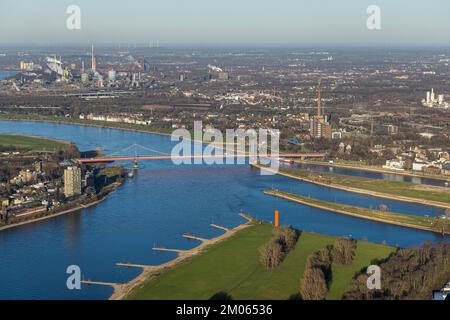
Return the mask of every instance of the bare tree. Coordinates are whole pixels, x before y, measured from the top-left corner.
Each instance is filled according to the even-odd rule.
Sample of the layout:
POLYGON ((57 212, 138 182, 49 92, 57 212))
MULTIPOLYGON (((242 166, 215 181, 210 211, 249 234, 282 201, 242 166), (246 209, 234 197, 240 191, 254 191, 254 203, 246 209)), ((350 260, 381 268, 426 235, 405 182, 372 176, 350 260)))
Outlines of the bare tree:
POLYGON ((303 300, 321 300, 325 299, 327 292, 327 285, 324 273, 319 268, 315 268, 310 266, 308 266, 305 271, 301 284, 300 289, 300 293, 303 300))
POLYGON ((268 269, 272 269, 275 268, 280 265, 284 258, 284 254, 281 245, 276 241, 270 241, 270 242, 263 246, 260 250, 260 260, 263 266, 268 269))
POLYGON ((356 252, 356 241, 350 239, 344 238, 340 238, 335 240, 333 247, 333 262, 335 262, 342 265, 348 265, 352 263, 354 256, 356 252))

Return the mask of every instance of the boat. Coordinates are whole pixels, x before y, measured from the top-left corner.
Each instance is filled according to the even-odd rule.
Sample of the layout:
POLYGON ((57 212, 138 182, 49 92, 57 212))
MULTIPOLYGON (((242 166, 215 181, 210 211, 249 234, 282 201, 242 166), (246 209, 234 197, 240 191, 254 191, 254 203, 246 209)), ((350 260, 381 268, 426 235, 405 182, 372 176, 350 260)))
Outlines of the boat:
POLYGON ((278 160, 280 163, 293 164, 294 164, 294 160, 279 158, 278 160))

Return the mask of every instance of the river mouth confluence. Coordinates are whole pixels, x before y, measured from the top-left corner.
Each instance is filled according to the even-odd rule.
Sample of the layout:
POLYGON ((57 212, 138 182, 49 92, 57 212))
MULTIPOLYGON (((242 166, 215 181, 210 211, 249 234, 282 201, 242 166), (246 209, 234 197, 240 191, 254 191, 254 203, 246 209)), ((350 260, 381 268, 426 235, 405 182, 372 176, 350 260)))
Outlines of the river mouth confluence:
MULTIPOLYGON (((373 242, 385 241, 392 245, 408 246, 420 244, 427 240, 442 241, 441 237, 435 234, 343 216, 269 197, 263 194, 263 190, 273 188, 326 200, 362 206, 376 206, 382 203, 390 206, 393 212, 436 215, 440 213, 439 209, 334 190, 278 176, 262 176, 247 165, 218 165, 214 166, 198 165, 176 166, 169 161, 156 161, 143 164, 135 178, 128 181, 104 201, 93 207, 51 219, 0 232, 0 270, 1 274, 0 299, 107 299, 113 291, 108 287, 82 286, 82 290, 68 290, 66 286, 66 270, 69 265, 79 265, 84 279, 119 283, 129 281, 141 271, 114 266, 118 262, 130 262, 147 265, 161 264, 174 258, 174 253, 152 252, 153 245, 185 249, 199 245, 198 241, 185 239, 181 236, 188 232, 202 237, 211 238, 220 235, 221 231, 210 227, 211 222, 233 228, 246 221, 238 215, 241 210, 259 219, 272 220, 273 210, 280 210, 282 224, 291 225, 299 229, 339 236, 350 235, 358 239, 366 238, 373 242)), ((103 147, 107 154, 136 143, 169 153, 173 145, 169 137, 143 133, 101 128, 40 122, 0 121, 0 132, 42 136, 75 142, 82 151, 103 147)))

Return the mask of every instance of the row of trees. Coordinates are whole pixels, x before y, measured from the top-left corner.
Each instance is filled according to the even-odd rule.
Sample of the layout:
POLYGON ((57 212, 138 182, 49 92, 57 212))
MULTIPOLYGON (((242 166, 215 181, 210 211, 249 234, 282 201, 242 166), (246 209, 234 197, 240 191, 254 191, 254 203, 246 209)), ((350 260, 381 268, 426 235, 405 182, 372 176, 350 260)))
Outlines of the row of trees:
POLYGON ((347 265, 351 264, 356 253, 357 242, 354 239, 340 238, 335 241, 333 247, 333 262, 342 265, 347 265))
POLYGON ((432 225, 435 230, 439 232, 440 232, 444 237, 446 233, 450 233, 450 222, 447 217, 449 216, 450 211, 448 208, 446 211, 446 217, 438 217, 434 218, 433 225, 432 225))
POLYGON ((290 251, 294 249, 298 239, 298 233, 295 229, 288 227, 281 227, 276 229, 271 240, 267 244, 260 248, 260 261, 263 266, 268 269, 273 269, 280 265, 286 256, 290 251))
POLYGON ((368 290, 367 285, 368 276, 364 271, 354 280, 344 298, 351 300, 355 299, 398 300, 403 300, 416 299, 423 300, 432 298, 432 291, 441 289, 450 278, 450 243, 443 243, 437 244, 427 243, 420 248, 401 249, 394 253, 385 261, 378 263, 374 262, 371 264, 378 264, 382 270, 381 275, 381 290, 368 290))
POLYGON ((321 249, 308 257, 307 264, 300 287, 300 293, 303 300, 321 300, 325 299, 328 291, 328 287, 331 280, 332 274, 331 263, 332 265, 331 247, 327 247, 321 249))
POLYGON ((321 249, 308 257, 306 267, 300 287, 300 293, 303 300, 321 300, 325 299, 332 279, 332 262, 343 265, 348 265, 352 263, 356 252, 357 243, 356 240, 344 238, 335 239, 333 246, 329 246, 321 249))

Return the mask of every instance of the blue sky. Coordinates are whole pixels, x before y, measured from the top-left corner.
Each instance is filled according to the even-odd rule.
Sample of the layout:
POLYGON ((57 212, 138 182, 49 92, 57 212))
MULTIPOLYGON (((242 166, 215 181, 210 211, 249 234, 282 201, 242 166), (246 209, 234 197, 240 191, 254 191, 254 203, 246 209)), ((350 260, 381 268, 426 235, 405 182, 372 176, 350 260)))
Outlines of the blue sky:
POLYGON ((411 44, 426 45, 431 44, 450 45, 450 1, 446 0, 275 0, 133 0, 124 1, 107 0, 0 0, 0 44, 15 43, 48 43, 52 44, 69 43, 147 43, 157 40, 162 44, 285 44, 300 45, 305 44, 398 45, 411 44), (66 28, 66 8, 72 4, 80 5, 81 11, 82 30, 70 31, 66 28), (382 29, 378 31, 369 31, 366 27, 367 7, 373 4, 381 7, 382 29))

